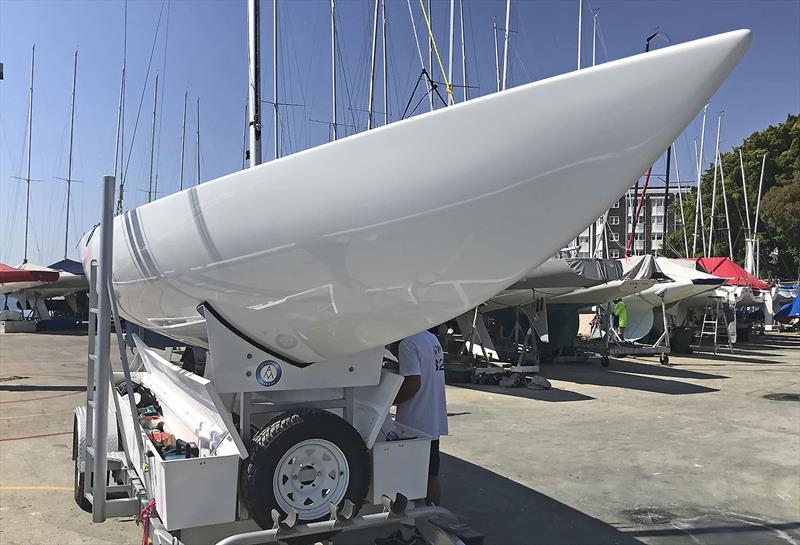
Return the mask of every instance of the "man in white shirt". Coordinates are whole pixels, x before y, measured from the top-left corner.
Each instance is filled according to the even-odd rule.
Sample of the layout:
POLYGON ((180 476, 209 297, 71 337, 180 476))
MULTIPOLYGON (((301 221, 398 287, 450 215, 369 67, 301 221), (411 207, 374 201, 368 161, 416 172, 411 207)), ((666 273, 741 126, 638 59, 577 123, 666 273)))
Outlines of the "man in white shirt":
POLYGON ((433 438, 430 453, 428 487, 426 503, 438 505, 442 496, 439 477, 439 437, 448 433, 443 350, 436 336, 426 330, 402 340, 399 346, 399 372, 405 379, 395 399, 397 406, 396 421, 413 428, 433 438))

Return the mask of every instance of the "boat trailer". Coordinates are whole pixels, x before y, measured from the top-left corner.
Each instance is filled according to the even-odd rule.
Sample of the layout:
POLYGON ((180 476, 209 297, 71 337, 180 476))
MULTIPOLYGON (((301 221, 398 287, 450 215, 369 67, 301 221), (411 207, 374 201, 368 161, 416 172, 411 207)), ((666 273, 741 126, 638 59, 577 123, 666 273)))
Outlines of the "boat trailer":
POLYGON ((137 353, 129 363, 111 278, 113 229, 114 176, 103 177, 103 200, 99 262, 90 263, 90 307, 86 404, 75 409, 73 444, 75 501, 98 523, 109 517, 134 517, 143 527, 144 541, 159 545, 252 545, 266 543, 331 543, 336 535, 359 530, 414 525, 419 533, 434 545, 482 545, 484 537, 460 522, 454 514, 440 506, 413 505, 425 497, 430 437, 392 421, 388 411, 403 379, 383 369, 383 348, 308 366, 295 365, 238 332, 208 303, 198 308, 207 323, 209 347, 204 377, 179 368, 132 334, 137 353), (112 322, 115 328, 122 372, 113 372, 110 359, 112 322))

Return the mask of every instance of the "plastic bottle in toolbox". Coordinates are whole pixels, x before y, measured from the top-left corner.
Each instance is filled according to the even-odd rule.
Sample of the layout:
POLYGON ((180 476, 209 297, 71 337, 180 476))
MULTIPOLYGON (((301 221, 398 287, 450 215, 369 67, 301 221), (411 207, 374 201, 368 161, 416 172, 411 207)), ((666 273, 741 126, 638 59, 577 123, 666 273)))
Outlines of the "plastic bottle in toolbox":
POLYGON ((201 422, 199 427, 196 429, 197 445, 201 457, 209 456, 211 452, 214 452, 225 435, 214 429, 205 422, 201 422))

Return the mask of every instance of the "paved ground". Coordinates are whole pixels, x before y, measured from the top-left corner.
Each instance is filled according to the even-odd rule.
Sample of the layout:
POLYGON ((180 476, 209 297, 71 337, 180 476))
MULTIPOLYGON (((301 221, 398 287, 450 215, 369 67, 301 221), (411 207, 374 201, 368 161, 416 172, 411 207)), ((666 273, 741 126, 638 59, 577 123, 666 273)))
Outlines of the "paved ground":
MULTIPOLYGON (((543 365, 543 374, 553 382, 553 391, 508 390, 497 387, 448 388, 451 436, 443 439, 444 503, 486 534, 488 544, 633 545, 800 543, 800 401, 770 401, 762 396, 775 393, 800 393, 800 336, 771 334, 736 348, 735 355, 672 357, 673 367, 664 368, 650 359, 612 360, 610 370, 596 364, 543 365)), ((86 338, 81 336, 16 334, 0 336, 0 544, 140 544, 140 528, 129 520, 112 520, 96 526, 72 501, 71 437, 72 407, 81 402, 83 394, 86 338)))

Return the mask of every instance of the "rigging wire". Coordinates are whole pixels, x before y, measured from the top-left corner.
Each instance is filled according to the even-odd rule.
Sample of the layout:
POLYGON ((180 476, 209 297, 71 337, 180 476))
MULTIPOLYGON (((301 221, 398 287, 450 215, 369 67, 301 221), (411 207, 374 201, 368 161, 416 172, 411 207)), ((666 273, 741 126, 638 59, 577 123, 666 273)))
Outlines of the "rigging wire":
POLYGON ((160 100, 161 108, 158 118, 157 140, 156 145, 155 174, 155 194, 158 195, 158 186, 160 155, 160 148, 161 136, 163 125, 162 121, 165 108, 164 98, 167 79, 167 74, 166 70, 167 64, 169 36, 171 0, 166 0, 167 4, 166 17, 166 21, 164 37, 164 49, 161 76, 160 100))
POLYGON ((430 39, 433 46, 446 88, 447 93, 451 104, 456 102, 453 94, 451 85, 447 77, 438 49, 433 33, 428 15, 425 10, 424 4, 423 0, 419 0, 423 15, 427 26, 430 39))
POLYGON ((162 1, 152 45, 145 77, 145 81, 143 85, 132 137, 131 140, 127 160, 124 168, 122 172, 123 179, 127 178, 127 174, 132 155, 133 146, 135 142, 141 112, 144 100, 152 64, 153 57, 156 45, 163 13, 166 0, 162 0, 162 1))

